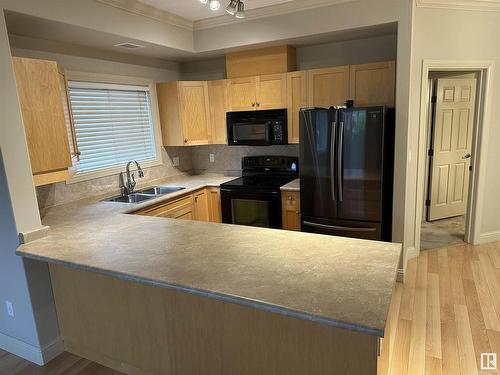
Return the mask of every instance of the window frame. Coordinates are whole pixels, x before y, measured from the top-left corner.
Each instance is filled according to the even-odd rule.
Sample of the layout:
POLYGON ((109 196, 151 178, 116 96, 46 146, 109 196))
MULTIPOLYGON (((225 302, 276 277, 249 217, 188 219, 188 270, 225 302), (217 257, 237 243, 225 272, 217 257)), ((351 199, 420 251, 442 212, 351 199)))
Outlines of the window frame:
MULTIPOLYGON (((163 147, 160 121, 157 97, 156 88, 156 84, 152 79, 144 78, 92 73, 72 71, 67 71, 66 74, 69 88, 69 81, 79 81, 97 85, 101 84, 105 85, 110 84, 138 86, 147 86, 149 89, 151 114, 156 152, 156 159, 144 161, 140 163, 143 169, 148 169, 152 167, 160 166, 164 164, 162 149, 163 147)), ((67 180, 66 184, 71 184, 106 177, 118 175, 125 170, 125 165, 121 166, 113 166, 106 168, 96 170, 80 172, 76 170, 76 174, 67 180)))

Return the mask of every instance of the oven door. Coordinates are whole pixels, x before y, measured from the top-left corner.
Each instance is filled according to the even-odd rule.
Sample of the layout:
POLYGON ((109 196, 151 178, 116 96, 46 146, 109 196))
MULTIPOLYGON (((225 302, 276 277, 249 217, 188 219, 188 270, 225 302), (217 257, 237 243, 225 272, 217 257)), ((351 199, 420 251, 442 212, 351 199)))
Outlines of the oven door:
POLYGON ((281 228, 281 206, 280 195, 278 191, 252 191, 222 188, 221 189, 222 223, 274 228, 281 228))
POLYGON ((233 120, 228 125, 228 143, 231 145, 269 145, 271 142, 271 130, 269 121, 264 120, 254 121, 243 121, 233 120))

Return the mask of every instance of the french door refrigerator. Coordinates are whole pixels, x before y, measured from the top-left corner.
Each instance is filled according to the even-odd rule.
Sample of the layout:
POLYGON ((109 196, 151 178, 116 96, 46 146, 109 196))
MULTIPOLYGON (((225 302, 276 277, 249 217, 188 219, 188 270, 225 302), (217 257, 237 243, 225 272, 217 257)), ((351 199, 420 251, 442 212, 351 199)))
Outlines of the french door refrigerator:
POLYGON ((300 121, 300 157, 301 231, 376 240, 391 241, 393 185, 394 138, 394 110, 383 107, 349 108, 335 108, 309 108, 301 110, 300 121))

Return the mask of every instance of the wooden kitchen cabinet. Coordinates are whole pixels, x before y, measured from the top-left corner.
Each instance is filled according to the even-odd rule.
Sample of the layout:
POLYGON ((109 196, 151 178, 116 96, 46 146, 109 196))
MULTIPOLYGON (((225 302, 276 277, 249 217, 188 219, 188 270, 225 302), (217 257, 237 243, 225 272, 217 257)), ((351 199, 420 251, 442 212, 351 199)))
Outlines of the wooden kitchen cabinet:
POLYGON ((210 143, 210 118, 208 84, 207 81, 177 81, 179 82, 161 83, 157 85, 157 91, 161 125, 163 142, 163 146, 181 146, 202 145, 210 143))
POLYGON ((217 80, 213 81, 208 81, 209 102, 210 112, 211 137, 210 144, 227 144, 226 112, 228 111, 228 99, 227 80, 217 80))
POLYGON ((308 106, 307 83, 307 75, 306 71, 299 71, 295 72, 291 72, 287 74, 287 97, 288 119, 288 143, 299 143, 299 137, 300 109, 308 106))
POLYGON ((209 208, 208 195, 206 189, 202 189, 193 193, 194 211, 194 220, 201 221, 206 221, 206 222, 210 221, 209 212, 209 208))
POLYGON ((210 222, 221 223, 222 221, 221 207, 221 203, 220 188, 211 187, 207 189, 209 204, 209 212, 210 222))
POLYGON ((313 106, 326 107, 343 105, 348 98, 349 100, 349 66, 341 66, 337 67, 326 68, 307 70, 308 91, 308 105, 313 106))
POLYGON ((395 61, 386 61, 386 62, 352 65, 350 67, 350 99, 354 99, 354 105, 358 107, 365 106, 376 106, 383 105, 389 107, 395 107, 395 90, 396 66, 395 61))
POLYGON ((281 191, 282 207, 282 228, 286 230, 300 231, 300 192, 290 191, 281 191))
POLYGON ((172 200, 148 207, 145 208, 134 213, 134 214, 148 216, 170 218, 176 219, 180 219, 193 220, 195 216, 194 214, 193 195, 189 194, 190 195, 183 196, 179 198, 173 198, 172 200))
POLYGON ((231 111, 260 110, 282 108, 287 107, 286 84, 286 74, 272 74, 267 75, 233 79, 229 80, 229 97, 231 111))
POLYGON ((13 57, 13 64, 16 80, 17 88, 26 136, 34 182, 38 186, 68 180, 73 173, 73 158, 79 154, 74 129, 64 70, 53 61, 13 57))
POLYGON ((256 109, 256 77, 247 77, 243 78, 238 78, 229 80, 229 99, 230 103, 231 111, 241 111, 252 110, 256 109))

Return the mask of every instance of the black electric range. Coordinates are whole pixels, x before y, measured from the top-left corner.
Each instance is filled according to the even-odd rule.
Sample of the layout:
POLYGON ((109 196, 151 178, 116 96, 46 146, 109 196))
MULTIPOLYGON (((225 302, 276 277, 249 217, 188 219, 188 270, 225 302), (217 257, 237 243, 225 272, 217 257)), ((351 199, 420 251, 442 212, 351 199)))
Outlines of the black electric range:
POLYGON ((298 158, 283 156, 252 156, 242 158, 242 177, 221 184, 222 221, 226 223, 273 228, 281 228, 281 210, 280 187, 297 178, 298 178, 298 158))

